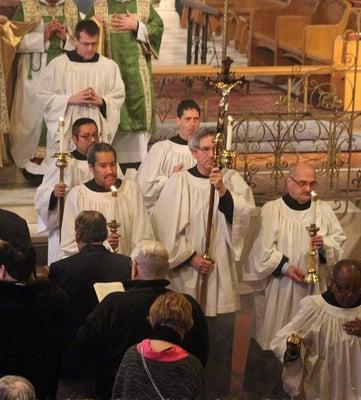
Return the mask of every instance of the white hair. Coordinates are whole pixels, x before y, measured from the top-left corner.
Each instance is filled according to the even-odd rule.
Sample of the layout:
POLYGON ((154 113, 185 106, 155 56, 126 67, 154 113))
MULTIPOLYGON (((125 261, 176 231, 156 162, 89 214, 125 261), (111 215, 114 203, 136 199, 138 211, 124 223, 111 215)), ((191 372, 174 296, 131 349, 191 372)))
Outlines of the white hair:
POLYGON ((35 390, 32 384, 26 379, 24 377, 12 375, 5 375, 0 380, 0 400, 36 400, 36 395, 35 390))
POLYGON ((132 260, 136 262, 143 275, 153 279, 160 278, 164 278, 169 267, 169 255, 167 250, 161 242, 153 240, 144 240, 137 243, 132 252, 131 255, 132 260))

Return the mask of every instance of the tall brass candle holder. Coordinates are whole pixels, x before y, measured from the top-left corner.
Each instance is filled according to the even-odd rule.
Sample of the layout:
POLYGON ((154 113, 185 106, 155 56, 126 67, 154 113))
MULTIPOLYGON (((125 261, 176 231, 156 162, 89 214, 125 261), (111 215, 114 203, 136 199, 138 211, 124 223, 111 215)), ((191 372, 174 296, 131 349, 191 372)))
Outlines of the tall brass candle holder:
MULTIPOLYGON (((304 279, 304 282, 308 284, 316 284, 320 282, 320 277, 318 273, 316 268, 317 264, 317 250, 311 245, 311 247, 308 254, 309 260, 308 270, 304 279)), ((312 242, 312 238, 316 236, 319 229, 319 226, 318 228, 314 222, 307 227, 307 230, 311 239, 311 244, 312 242)))
MULTIPOLYGON (((65 169, 68 165, 68 160, 73 157, 70 153, 62 152, 58 152, 53 155, 53 157, 56 158, 56 165, 59 169, 59 184, 64 184, 64 171, 65 169)), ((60 197, 59 200, 59 228, 60 232, 59 236, 61 240, 61 232, 65 201, 64 197, 60 197)))
MULTIPOLYGON (((111 233, 119 234, 118 233, 118 229, 120 225, 120 224, 117 220, 116 216, 117 204, 117 199, 118 191, 116 187, 112 185, 111 188, 111 193, 113 200, 114 204, 113 205, 113 215, 111 221, 107 223, 107 225, 111 233)), ((114 250, 116 253, 118 248, 118 247, 117 246, 114 250)))

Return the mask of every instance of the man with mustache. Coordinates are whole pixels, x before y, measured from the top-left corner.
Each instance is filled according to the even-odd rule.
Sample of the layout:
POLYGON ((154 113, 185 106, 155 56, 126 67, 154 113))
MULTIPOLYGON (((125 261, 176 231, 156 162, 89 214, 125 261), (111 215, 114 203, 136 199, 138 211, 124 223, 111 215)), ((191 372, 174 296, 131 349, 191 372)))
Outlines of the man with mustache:
MULTIPOLYGON (((99 142, 99 135, 97 126, 94 120, 87 118, 80 118, 73 123, 72 130, 72 142, 76 149, 71 152, 72 158, 68 159, 68 164, 64 171, 64 183, 59 183, 59 169, 56 165, 55 159, 44 176, 42 183, 37 189, 34 201, 38 216, 38 229, 39 233, 48 233, 48 265, 59 259, 60 255, 59 209, 59 198, 66 197, 69 192, 72 188, 85 182, 92 178, 92 174, 88 166, 87 157, 88 150, 91 145, 99 142)), ((122 176, 120 169, 118 167, 118 176, 122 176)))
MULTIPOLYGON (((44 170, 35 162, 30 161, 36 154, 43 123, 43 114, 41 110, 41 104, 37 95, 37 91, 44 77, 44 73, 47 65, 64 50, 69 50, 74 47, 71 41, 78 18, 78 9, 75 0, 22 0, 19 5, 12 19, 21 22, 38 22, 37 26, 23 38, 17 49, 19 55, 18 72, 10 121, 11 141, 11 152, 17 166, 34 175, 43 174, 44 170)), ((25 173, 27 177, 32 178, 32 176, 25 173)))
POLYGON ((87 159, 93 178, 85 183, 73 188, 68 195, 65 205, 61 237, 61 244, 62 256, 67 256, 77 253, 77 247, 74 230, 74 223, 77 216, 82 210, 95 210, 103 214, 108 223, 114 219, 119 223, 118 233, 109 233, 108 241, 113 250, 129 256, 136 243, 144 239, 154 239, 153 231, 141 192, 136 183, 130 180, 119 180, 117 172, 118 163, 115 150, 108 144, 104 143, 92 145, 88 151, 87 159), (116 187, 117 197, 112 196, 111 186, 116 187))
POLYGON ((313 400, 344 399, 355 400, 361 398, 361 377, 360 373, 361 345, 361 264, 359 260, 346 259, 340 261, 334 266, 332 279, 327 291, 320 295, 308 296, 301 301, 300 310, 290 322, 278 332, 271 344, 272 349, 283 364, 283 384, 286 391, 292 398, 313 400))

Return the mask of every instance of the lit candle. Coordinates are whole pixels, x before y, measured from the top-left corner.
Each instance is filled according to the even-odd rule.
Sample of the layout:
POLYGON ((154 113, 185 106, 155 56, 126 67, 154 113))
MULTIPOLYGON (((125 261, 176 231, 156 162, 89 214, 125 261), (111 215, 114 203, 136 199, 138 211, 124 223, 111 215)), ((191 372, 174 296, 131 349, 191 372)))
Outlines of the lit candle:
POLYGON ((311 224, 317 225, 316 224, 316 219, 317 203, 318 197, 316 192, 312 191, 311 194, 311 224))
POLYGON ((59 151, 60 153, 64 153, 64 130, 65 122, 63 117, 59 117, 59 151))
POLYGON ((233 124, 233 120, 232 116, 228 116, 227 136, 226 141, 226 150, 230 151, 231 150, 232 142, 232 138, 233 124))
POLYGON ((116 221, 117 217, 116 219, 117 211, 116 213, 117 207, 117 193, 118 195, 117 188, 113 185, 112 184, 111 189, 113 201, 113 215, 112 220, 115 221, 116 221))

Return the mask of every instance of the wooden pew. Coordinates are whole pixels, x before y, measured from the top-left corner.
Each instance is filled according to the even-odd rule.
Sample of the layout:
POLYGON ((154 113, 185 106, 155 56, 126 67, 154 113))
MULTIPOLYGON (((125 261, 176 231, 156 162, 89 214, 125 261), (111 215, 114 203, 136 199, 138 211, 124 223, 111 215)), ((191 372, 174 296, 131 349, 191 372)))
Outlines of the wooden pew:
POLYGON ((295 60, 301 64, 328 64, 332 63, 332 58, 334 41, 337 36, 342 34, 347 28, 351 10, 350 4, 345 0, 327 0, 319 3, 315 12, 310 16, 298 16, 278 17, 276 23, 276 42, 277 46, 275 64, 280 65, 286 64, 289 58, 292 64, 295 60), (291 34, 291 32, 297 32, 300 34, 291 34))
MULTIPOLYGON (((277 65, 275 61, 279 59, 277 54, 278 48, 276 38, 276 33, 277 19, 282 16, 312 16, 316 10, 320 0, 290 0, 289 4, 285 7, 281 8, 261 9, 255 9, 253 16, 253 23, 250 32, 250 45, 248 51, 248 61, 249 65, 277 65)), ((294 35, 294 30, 292 34, 294 35)))

